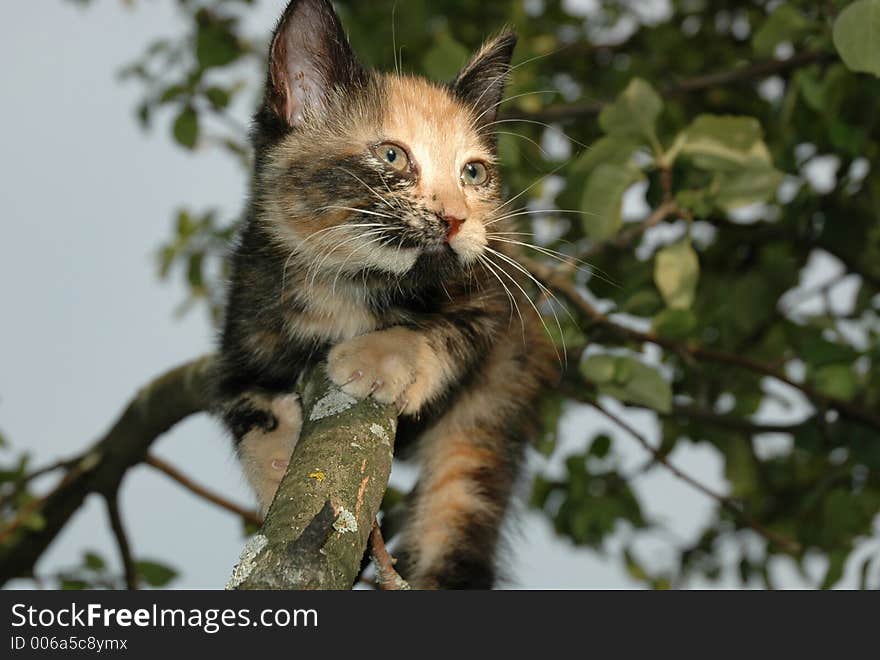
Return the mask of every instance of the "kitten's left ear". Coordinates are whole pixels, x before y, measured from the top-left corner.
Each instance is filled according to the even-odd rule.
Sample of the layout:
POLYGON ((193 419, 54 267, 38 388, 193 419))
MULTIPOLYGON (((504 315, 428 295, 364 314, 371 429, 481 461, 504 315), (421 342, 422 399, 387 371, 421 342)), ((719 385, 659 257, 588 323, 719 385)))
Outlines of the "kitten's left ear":
POLYGON ((461 101, 472 108, 476 117, 480 117, 477 124, 482 125, 494 121, 498 113, 498 106, 501 102, 509 73, 511 59, 517 40, 517 35, 509 29, 485 42, 452 83, 453 92, 461 101))

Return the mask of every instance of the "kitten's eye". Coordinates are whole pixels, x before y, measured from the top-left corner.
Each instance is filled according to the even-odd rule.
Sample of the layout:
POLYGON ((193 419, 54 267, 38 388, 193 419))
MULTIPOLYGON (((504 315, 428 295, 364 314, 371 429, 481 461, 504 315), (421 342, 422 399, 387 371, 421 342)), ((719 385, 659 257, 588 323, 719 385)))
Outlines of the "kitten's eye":
POLYGON ((384 143, 379 145, 375 149, 375 153, 378 158, 389 165, 395 170, 399 172, 406 171, 409 167, 409 160, 405 151, 399 146, 389 143, 384 143))
POLYGON ((486 183, 489 177, 487 168, 484 164, 476 161, 465 164, 461 174, 462 182, 466 185, 482 185, 486 183))

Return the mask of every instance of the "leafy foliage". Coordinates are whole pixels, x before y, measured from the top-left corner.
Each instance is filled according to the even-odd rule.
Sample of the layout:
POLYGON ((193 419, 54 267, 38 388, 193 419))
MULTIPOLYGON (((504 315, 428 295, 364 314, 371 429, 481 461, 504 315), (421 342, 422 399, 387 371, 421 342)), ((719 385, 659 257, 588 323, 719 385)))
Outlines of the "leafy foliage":
MULTIPOLYGON (((651 18, 634 3, 602 0, 586 22, 558 0, 496 2, 411 0, 405 3, 336 2, 356 49, 370 64, 448 79, 490 28, 513 22, 521 36, 498 142, 507 185, 525 206, 564 210, 523 216, 524 231, 537 233, 543 249, 591 259, 592 270, 571 276, 603 309, 603 318, 559 315, 563 335, 591 348, 569 372, 565 393, 592 392, 656 414, 662 432, 657 448, 665 457, 682 440, 713 448, 723 458, 730 496, 719 499, 716 514, 693 544, 676 546, 677 563, 653 574, 630 545, 618 557, 631 576, 656 589, 682 585, 694 578, 717 580, 725 570, 724 547, 741 549, 733 570, 742 582, 772 586, 771 558, 787 554, 803 571, 809 556, 823 557, 828 570, 816 586, 834 586, 856 547, 869 548, 858 570, 863 586, 878 586, 877 514, 880 509, 880 236, 880 178, 873 174, 880 163, 880 0, 714 2, 671 0, 669 14, 651 18), (806 402, 802 422, 768 425, 765 411, 781 398, 790 406, 797 387, 806 402), (817 288, 798 287, 816 257, 832 261, 836 270, 817 288), (769 431, 788 439, 784 449, 770 453, 761 450, 769 431), (627 212, 644 189, 640 206, 665 213, 627 212), (816 171, 825 168, 830 184, 817 182, 816 171), (395 21, 399 53, 392 41, 392 14, 395 21)), ((180 0, 182 34, 155 43, 122 73, 144 89, 137 116, 146 128, 167 108, 172 138, 188 151, 220 147, 246 166, 250 156, 231 109, 241 94, 252 100, 260 91, 265 35, 247 36, 240 26, 252 3, 242 0, 180 0)), ((648 518, 630 479, 617 465, 617 435, 595 437, 585 452, 568 457, 563 478, 537 477, 532 500, 572 542, 602 549, 622 525, 638 536, 663 525, 648 518)), ((159 251, 162 276, 179 266, 196 301, 218 304, 214 289, 223 269, 204 267, 221 253, 236 224, 210 211, 180 211, 174 237, 159 251)), ((568 407, 558 394, 543 412, 542 450, 552 454, 558 425, 568 407)), ((656 460, 645 469, 664 469, 656 460)))

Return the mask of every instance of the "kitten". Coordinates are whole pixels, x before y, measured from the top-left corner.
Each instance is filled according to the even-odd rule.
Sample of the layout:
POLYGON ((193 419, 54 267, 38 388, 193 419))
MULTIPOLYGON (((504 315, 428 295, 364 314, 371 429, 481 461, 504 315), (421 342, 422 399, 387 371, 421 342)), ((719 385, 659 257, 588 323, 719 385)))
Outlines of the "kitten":
POLYGON ((225 421, 235 437, 243 468, 264 510, 270 505, 300 431, 301 409, 293 391, 301 371, 324 359, 331 380, 349 394, 399 406, 398 449, 414 441, 421 471, 399 548, 401 573, 417 588, 489 588, 494 584, 499 531, 528 440, 535 427, 537 397, 556 371, 556 353, 535 318, 513 312, 525 302, 517 271, 491 233, 505 229, 493 126, 517 37, 508 31, 486 42, 450 85, 366 70, 357 61, 328 0, 293 0, 284 12, 271 42, 265 98, 255 118, 252 136, 256 156, 246 222, 232 257, 232 277, 221 344, 219 385, 225 421))

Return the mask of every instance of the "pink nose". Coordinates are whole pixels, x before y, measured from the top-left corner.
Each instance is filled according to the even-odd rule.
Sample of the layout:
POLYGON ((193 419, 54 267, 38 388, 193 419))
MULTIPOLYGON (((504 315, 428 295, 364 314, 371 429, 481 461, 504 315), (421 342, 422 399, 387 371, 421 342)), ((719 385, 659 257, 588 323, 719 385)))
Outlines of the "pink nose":
POLYGON ((443 219, 447 226, 446 240, 449 241, 459 232, 461 225, 464 221, 463 219, 449 215, 445 215, 443 219))

